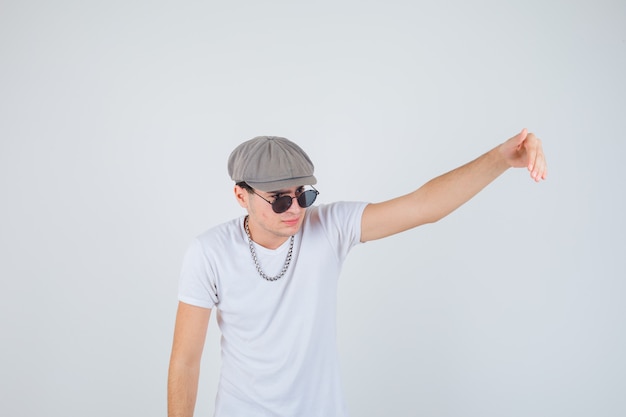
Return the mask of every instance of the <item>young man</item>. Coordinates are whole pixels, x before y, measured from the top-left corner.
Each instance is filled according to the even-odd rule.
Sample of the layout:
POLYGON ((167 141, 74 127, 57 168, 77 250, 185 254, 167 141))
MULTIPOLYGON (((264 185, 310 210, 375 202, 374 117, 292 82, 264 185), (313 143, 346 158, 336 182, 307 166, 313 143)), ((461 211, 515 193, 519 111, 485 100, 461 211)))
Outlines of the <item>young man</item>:
POLYGON ((536 182, 546 178, 546 164, 540 140, 525 130, 473 161, 432 180, 411 193, 382 203, 344 202, 312 206, 317 196, 313 164, 306 153, 295 143, 281 137, 258 137, 241 144, 231 154, 228 163, 229 174, 235 183, 234 196, 247 214, 211 229, 197 237, 186 254, 181 273, 178 308, 168 381, 168 417, 191 417, 195 406, 201 357, 211 311, 215 308, 222 335, 222 366, 215 410, 215 417, 347 417, 341 391, 336 344, 336 306, 337 282, 342 264, 350 249, 359 243, 382 238, 443 218, 471 198, 510 167, 526 167, 536 182))

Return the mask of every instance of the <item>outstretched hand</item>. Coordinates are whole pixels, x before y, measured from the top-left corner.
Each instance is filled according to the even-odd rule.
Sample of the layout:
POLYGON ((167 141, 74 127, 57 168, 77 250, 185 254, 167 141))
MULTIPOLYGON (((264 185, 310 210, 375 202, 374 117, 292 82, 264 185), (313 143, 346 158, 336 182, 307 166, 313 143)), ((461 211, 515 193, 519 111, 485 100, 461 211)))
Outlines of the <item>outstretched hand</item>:
POLYGON ((547 178, 547 166, 542 146, 541 140, 532 133, 529 133, 525 127, 520 133, 500 145, 499 149, 509 166, 520 168, 526 167, 530 173, 531 178, 538 182, 547 178))

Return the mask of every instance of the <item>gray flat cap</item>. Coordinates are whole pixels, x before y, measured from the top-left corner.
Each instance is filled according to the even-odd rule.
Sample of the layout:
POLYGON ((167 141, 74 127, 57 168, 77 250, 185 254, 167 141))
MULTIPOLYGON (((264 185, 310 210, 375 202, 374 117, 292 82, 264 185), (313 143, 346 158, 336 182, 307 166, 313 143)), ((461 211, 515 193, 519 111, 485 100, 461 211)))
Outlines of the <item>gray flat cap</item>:
POLYGON ((266 192, 279 190, 295 186, 312 185, 317 183, 314 173, 314 165, 306 153, 297 144, 283 137, 269 136, 258 136, 241 144, 231 152, 228 162, 228 171, 231 179, 237 183, 244 181, 253 188, 266 192))

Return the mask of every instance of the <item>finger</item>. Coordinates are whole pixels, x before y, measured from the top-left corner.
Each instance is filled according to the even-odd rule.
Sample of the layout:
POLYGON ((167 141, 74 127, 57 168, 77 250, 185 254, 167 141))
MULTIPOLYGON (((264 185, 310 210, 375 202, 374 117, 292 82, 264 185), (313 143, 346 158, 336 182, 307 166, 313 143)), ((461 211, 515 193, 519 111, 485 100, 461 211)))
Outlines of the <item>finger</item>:
POLYGON ((547 174, 547 166, 540 139, 536 139, 537 144, 536 147, 536 155, 533 164, 533 170, 531 171, 531 175, 534 180, 538 182, 539 181, 546 178, 547 174))
POLYGON ((517 148, 518 149, 519 149, 526 139, 528 134, 527 128, 523 128, 522 131, 512 138, 511 138, 514 142, 517 148))
POLYGON ((536 182, 540 181, 541 177, 543 173, 543 160, 541 153, 537 153, 537 155, 533 164, 534 166, 533 170, 531 172, 531 176, 536 182))
POLYGON ((528 164, 527 167, 532 176, 534 169, 536 166, 537 157, 540 150, 540 145, 537 139, 533 133, 529 133, 526 138, 524 145, 526 151, 528 164))
POLYGON ((538 178, 540 171, 539 165, 537 159, 535 159, 535 161, 533 163, 533 168, 531 169, 529 169, 530 175, 533 180, 538 181, 538 178))

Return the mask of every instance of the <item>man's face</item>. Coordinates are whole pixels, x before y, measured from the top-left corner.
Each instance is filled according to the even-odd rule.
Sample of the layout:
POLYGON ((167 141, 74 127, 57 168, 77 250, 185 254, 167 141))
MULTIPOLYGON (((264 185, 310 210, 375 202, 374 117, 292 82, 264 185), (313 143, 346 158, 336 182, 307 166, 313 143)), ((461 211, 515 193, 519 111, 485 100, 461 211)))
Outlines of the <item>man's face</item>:
POLYGON ((252 239, 257 243, 268 248, 273 249, 279 247, 289 237, 296 234, 302 225, 306 209, 301 207, 295 199, 304 190, 304 186, 299 186, 268 192, 256 190, 252 193, 238 186, 235 186, 235 194, 238 201, 241 206, 247 209, 249 217, 248 223, 252 239), (281 196, 288 196, 293 198, 291 206, 284 213, 276 213, 273 209, 271 203, 281 196))

